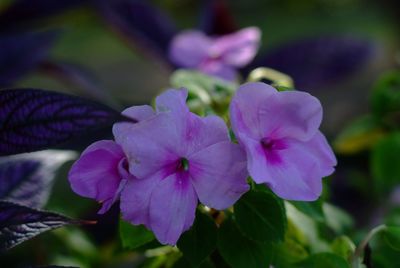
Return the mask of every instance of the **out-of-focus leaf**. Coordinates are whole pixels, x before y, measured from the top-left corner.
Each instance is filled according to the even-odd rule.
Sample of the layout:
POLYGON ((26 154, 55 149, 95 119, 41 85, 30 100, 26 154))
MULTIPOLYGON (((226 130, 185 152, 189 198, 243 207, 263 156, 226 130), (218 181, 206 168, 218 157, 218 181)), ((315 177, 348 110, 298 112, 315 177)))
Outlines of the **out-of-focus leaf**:
MULTIPOLYGON (((311 253, 329 251, 330 247, 326 241, 322 239, 319 235, 318 223, 312 218, 299 210, 293 205, 289 202, 285 200, 285 206, 287 217, 289 222, 295 226, 295 230, 300 233, 293 237, 302 244, 307 244, 307 246, 310 250, 311 253)), ((328 223, 328 215, 324 209, 323 209, 326 220, 328 223)))
POLYGON ((6 86, 11 84, 15 81, 35 68, 47 57, 49 50, 53 44, 57 35, 57 33, 53 31, 48 32, 30 33, 26 33, 15 35, 0 35, 0 86, 6 86))
POLYGON ((122 34, 124 39, 128 41, 132 44, 141 48, 145 51, 156 53, 160 57, 168 62, 167 56, 170 41, 176 33, 177 31, 174 25, 167 15, 153 6, 148 1, 142 0, 115 0, 111 1, 107 0, 100 0, 95 2, 101 15, 110 26, 120 34, 122 34))
POLYGON ((188 89, 189 96, 188 97, 188 105, 193 112, 203 115, 207 109, 213 109, 215 113, 226 112, 230 100, 230 96, 234 93, 238 86, 236 84, 210 76, 201 73, 196 71, 185 70, 181 69, 174 72, 171 77, 170 82, 173 87, 178 88, 184 87, 188 89))
POLYGON ((269 67, 287 74, 293 78, 298 89, 305 90, 316 90, 322 86, 338 82, 350 76, 362 67, 374 53, 375 49, 374 44, 368 41, 351 37, 341 36, 329 36, 325 37, 316 37, 294 41, 280 46, 276 49, 258 57, 255 61, 246 68, 247 73, 257 67, 269 67))
POLYGON ((331 246, 333 253, 334 253, 342 257, 347 260, 351 260, 350 259, 356 248, 354 244, 349 237, 345 236, 339 236, 332 242, 331 246))
POLYGON ((388 226, 388 227, 384 229, 383 233, 386 241, 390 247, 398 251, 400 251, 400 227, 398 226, 388 226))
POLYGON ((79 224, 90 223, 84 221, 71 219, 62 215, 50 212, 38 210, 7 201, 0 201, 0 252, 7 250, 35 236, 47 231, 71 224, 79 224))
POLYGON ((274 242, 283 241, 286 225, 286 219, 284 207, 280 200, 278 199, 272 194, 265 191, 260 191, 254 190, 246 193, 240 199, 234 206, 235 218, 239 228, 248 238, 261 242, 274 242))
POLYGON ((120 236, 123 248, 129 249, 132 250, 154 240, 155 238, 152 232, 147 229, 142 225, 135 226, 125 221, 121 220, 120 219, 119 230, 120 236))
POLYGON ((371 101, 372 110, 377 119, 387 125, 394 126, 398 128, 400 125, 400 71, 393 71, 382 76, 375 86, 372 92, 371 101))
POLYGON ((32 89, 20 89, 16 90, 4 90, 0 91, 0 155, 8 155, 39 150, 60 144, 72 138, 94 129, 98 129, 110 126, 115 122, 119 120, 129 120, 122 117, 120 113, 106 106, 77 97, 54 92, 32 89))
POLYGON ((389 135, 376 144, 372 151, 371 162, 372 172, 375 184, 374 187, 375 191, 379 194, 383 194, 387 193, 392 190, 394 186, 400 183, 400 165, 395 163, 400 163, 400 133, 396 132, 389 135))
POLYGON ((272 246, 267 244, 257 242, 249 239, 242 234, 234 221, 227 219, 219 229, 218 236, 218 241, 217 243, 219 251, 222 256, 227 263, 234 268, 250 268, 269 267, 273 251, 272 246))
POLYGON ((39 71, 68 85, 71 85, 80 88, 83 94, 93 99, 97 100, 110 106, 119 108, 119 105, 114 101, 112 96, 106 91, 98 85, 98 81, 95 79, 94 75, 82 66, 74 64, 62 62, 48 61, 44 61, 39 67, 39 71))
POLYGON ((189 231, 185 232, 179 240, 177 244, 183 255, 190 263, 193 267, 197 267, 213 252, 216 247, 217 239, 217 228, 213 220, 208 216, 200 212, 196 213, 196 219, 194 224, 189 231))
POLYGON ((339 256, 331 253, 319 253, 309 257, 308 259, 296 265, 296 267, 313 268, 318 268, 322 267, 327 268, 350 268, 350 266, 346 261, 346 260, 339 256))
POLYGON ((14 0, 12 4, 5 9, 0 14, 0 31, 12 31, 17 28, 26 29, 26 27, 31 27, 37 21, 41 19, 56 15, 71 8, 76 7, 85 3, 89 0, 36 0, 14 0))
POLYGON ((285 238, 284 242, 279 244, 275 245, 275 249, 274 264, 277 267, 289 267, 295 263, 306 259, 309 255, 307 248, 308 248, 308 241, 301 230, 290 220, 288 220, 288 225, 287 229, 285 233, 285 238))
POLYGON ((210 35, 223 35, 235 32, 238 28, 230 11, 227 5, 227 1, 221 0, 207 0, 203 2, 203 7, 200 16, 200 28, 205 34, 210 35))
POLYGON ((69 151, 64 151, 48 150, 37 152, 17 155, 0 158, 0 200, 5 200, 18 203, 27 206, 41 208, 48 200, 55 176, 55 173, 63 163, 76 157, 76 153, 69 151))
POLYGON ((353 154, 370 148, 376 144, 385 134, 383 130, 376 121, 374 117, 370 116, 367 116, 360 118, 353 122, 346 128, 341 132, 334 142, 334 146, 335 150, 339 153, 346 154, 353 154))
POLYGON ((354 224, 353 219, 343 210, 328 203, 324 203, 323 206, 323 213, 324 211, 327 226, 334 230, 337 234, 342 234, 346 231, 350 229, 354 224))
POLYGON ((292 204, 299 210, 317 221, 324 221, 325 218, 324 215, 322 207, 322 202, 319 198, 319 200, 312 202, 311 202, 291 201, 292 204))

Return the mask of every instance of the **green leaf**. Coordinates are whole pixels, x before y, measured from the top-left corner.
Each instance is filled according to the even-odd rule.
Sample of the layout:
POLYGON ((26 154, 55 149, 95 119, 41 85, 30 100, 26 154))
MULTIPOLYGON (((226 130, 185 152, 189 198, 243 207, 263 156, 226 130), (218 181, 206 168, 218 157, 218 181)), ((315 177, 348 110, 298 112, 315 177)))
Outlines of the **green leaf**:
POLYGON ((331 253, 320 253, 312 255, 309 258, 304 261, 300 262, 296 267, 307 268, 322 268, 320 267, 327 268, 350 268, 350 266, 346 261, 346 260, 339 256, 331 253))
POLYGON ((342 234, 344 233, 351 228, 354 224, 354 222, 350 215, 345 211, 335 206, 328 203, 324 203, 323 206, 323 210, 325 215, 326 221, 326 225, 332 229, 337 234, 342 234))
POLYGON ((274 242, 283 241, 286 225, 286 219, 284 207, 280 200, 272 194, 265 191, 252 190, 243 195, 239 201, 234 205, 235 219, 241 232, 249 238, 261 242, 274 242))
POLYGON ((250 268, 269 267, 272 255, 272 245, 261 243, 253 241, 242 235, 234 221, 230 219, 227 219, 220 228, 218 234, 218 241, 217 243, 219 251, 226 262, 234 268, 250 268))
POLYGON ((388 245, 395 250, 400 251, 400 227, 396 226, 389 226, 383 231, 384 237, 388 245))
POLYGON ((238 85, 224 80, 195 71, 185 70, 181 69, 176 71, 172 74, 170 82, 173 87, 178 88, 184 87, 184 88, 188 89, 188 99, 187 103, 191 110, 196 113, 202 115, 210 113, 216 113, 224 117, 228 108, 231 96, 238 87, 238 85))
POLYGON ((299 210, 312 218, 317 221, 324 221, 325 218, 324 213, 322 207, 322 201, 320 200, 316 200, 318 201, 311 202, 291 201, 292 204, 299 210))
POLYGON ((190 263, 193 267, 197 267, 215 250, 217 241, 217 228, 213 220, 208 216, 200 212, 196 212, 196 220, 194 224, 189 231, 185 232, 179 240, 177 244, 178 247, 183 254, 183 255, 190 263))
POLYGON ((333 252, 338 255, 342 257, 348 261, 354 252, 356 247, 349 237, 343 235, 336 238, 335 239, 332 243, 331 246, 333 252))
POLYGON ((400 71, 395 71, 386 74, 378 81, 374 88, 372 92, 371 101, 372 110, 377 119, 379 119, 387 125, 391 125, 398 126, 399 122, 400 102, 400 71))
POLYGON ((394 163, 400 163, 400 132, 397 132, 390 135, 383 139, 377 144, 372 152, 371 160, 372 172, 375 184, 375 187, 374 187, 379 194, 385 194, 389 192, 394 186, 400 183, 400 165, 394 163))
POLYGON ((308 249, 308 241, 301 230, 289 219, 288 220, 287 229, 285 233, 285 239, 283 243, 276 245, 276 249, 274 258, 274 262, 273 264, 277 267, 288 267, 292 264, 296 263, 305 259, 309 256, 308 249))
POLYGON ((218 92, 226 92, 233 93, 237 86, 230 82, 211 76, 206 75, 202 73, 195 71, 181 69, 176 71, 172 74, 170 82, 172 86, 177 88, 184 87, 188 89, 190 93, 197 95, 201 99, 207 102, 209 97, 204 94, 212 94, 218 92))
POLYGON ((382 128, 374 117, 369 115, 360 118, 354 121, 343 130, 335 140, 333 144, 336 152, 344 154, 353 154, 370 148, 378 142, 385 134, 382 128))
POLYGON ((120 219, 119 226, 120 236, 123 248, 130 249, 132 250, 147 243, 152 241, 155 238, 152 232, 148 230, 142 225, 135 226, 125 221, 121 220, 120 219))

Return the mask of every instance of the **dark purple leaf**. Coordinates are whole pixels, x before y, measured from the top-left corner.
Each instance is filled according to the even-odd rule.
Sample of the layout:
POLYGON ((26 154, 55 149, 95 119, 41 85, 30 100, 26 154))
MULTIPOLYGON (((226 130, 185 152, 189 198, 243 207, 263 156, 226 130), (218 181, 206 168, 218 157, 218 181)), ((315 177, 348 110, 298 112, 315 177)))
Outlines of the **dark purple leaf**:
POLYGON ((104 128, 111 125, 118 120, 126 120, 118 112, 106 106, 87 100, 77 97, 54 92, 32 89, 13 89, 0 91, 0 155, 8 155, 39 150, 51 147, 65 142, 72 138, 92 130, 104 128))
POLYGON ((138 45, 143 49, 152 53, 156 53, 160 57, 165 59, 170 41, 177 31, 174 25, 167 15, 163 13, 158 9, 150 4, 149 1, 141 0, 115 0, 111 1, 107 0, 100 0, 95 2, 101 15, 118 33, 122 34, 125 39, 134 45, 138 45))
POLYGON ((71 219, 62 215, 56 213, 38 210, 7 201, 0 201, 0 252, 3 252, 17 245, 42 233, 47 231, 71 224, 75 224, 94 223, 85 221, 71 219))
POLYGON ((4 35, 0 36, 0 86, 6 86, 11 84, 18 79, 25 75, 39 65, 47 56, 51 47, 55 40, 57 33, 53 31, 48 32, 32 33, 26 33, 15 35, 4 35))
POLYGON ((76 153, 69 151, 65 151, 48 150, 43 151, 4 157, 0 157, 0 200, 5 200, 17 203, 31 207, 40 208, 47 202, 53 183, 55 177, 55 173, 61 165, 67 161, 76 158, 76 153))
POLYGON ((30 27, 37 21, 48 17, 54 15, 56 15, 64 11, 78 6, 88 2, 88 0, 14 0, 12 4, 2 12, 0 14, 0 31, 15 31, 15 29, 20 28, 26 30, 26 27, 30 27))
POLYGON ((287 74, 293 78, 297 89, 304 90, 317 90, 319 87, 329 85, 340 81, 351 76, 369 60, 375 51, 375 46, 372 42, 360 39, 344 36, 330 36, 328 37, 322 37, 299 40, 282 46, 258 58, 245 69, 249 71, 257 67, 263 66, 272 68, 287 74))
POLYGON ((205 0, 203 6, 201 13, 200 20, 200 29, 208 35, 221 35, 228 34, 234 32, 238 30, 238 28, 232 15, 227 5, 227 1, 223 0, 205 0))

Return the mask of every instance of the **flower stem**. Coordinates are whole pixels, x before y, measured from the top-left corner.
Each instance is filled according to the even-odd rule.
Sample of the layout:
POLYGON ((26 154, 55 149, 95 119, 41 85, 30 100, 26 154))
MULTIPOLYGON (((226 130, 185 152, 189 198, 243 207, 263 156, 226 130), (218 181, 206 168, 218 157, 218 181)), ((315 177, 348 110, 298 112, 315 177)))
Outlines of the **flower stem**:
POLYGON ((351 262, 353 268, 361 268, 359 260, 362 256, 369 242, 375 235, 381 231, 385 230, 388 227, 385 225, 380 225, 370 230, 370 231, 366 236, 360 243, 357 247, 352 257, 351 262))

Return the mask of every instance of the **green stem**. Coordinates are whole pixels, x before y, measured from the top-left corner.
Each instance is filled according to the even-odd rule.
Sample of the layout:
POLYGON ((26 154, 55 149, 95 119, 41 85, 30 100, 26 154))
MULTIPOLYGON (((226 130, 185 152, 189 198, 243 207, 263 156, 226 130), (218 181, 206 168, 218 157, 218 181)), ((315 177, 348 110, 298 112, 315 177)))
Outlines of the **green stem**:
POLYGON ((359 264, 359 260, 362 256, 364 252, 364 251, 367 246, 369 242, 375 235, 381 231, 385 230, 388 227, 385 225, 380 225, 370 230, 370 231, 366 236, 360 243, 357 247, 352 257, 352 260, 351 260, 353 268, 361 268, 359 264))

